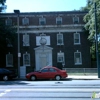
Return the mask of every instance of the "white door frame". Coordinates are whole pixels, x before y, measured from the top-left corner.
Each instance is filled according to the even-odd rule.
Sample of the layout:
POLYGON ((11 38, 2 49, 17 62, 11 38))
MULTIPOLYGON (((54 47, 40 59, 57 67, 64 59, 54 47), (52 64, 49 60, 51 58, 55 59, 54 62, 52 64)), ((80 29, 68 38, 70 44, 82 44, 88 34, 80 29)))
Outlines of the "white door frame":
POLYGON ((41 68, 41 64, 40 57, 42 53, 46 54, 47 58, 47 65, 51 65, 52 67, 52 48, 47 46, 42 47, 43 46, 38 47, 34 49, 35 51, 35 67, 36 65, 35 70, 39 70, 41 68))

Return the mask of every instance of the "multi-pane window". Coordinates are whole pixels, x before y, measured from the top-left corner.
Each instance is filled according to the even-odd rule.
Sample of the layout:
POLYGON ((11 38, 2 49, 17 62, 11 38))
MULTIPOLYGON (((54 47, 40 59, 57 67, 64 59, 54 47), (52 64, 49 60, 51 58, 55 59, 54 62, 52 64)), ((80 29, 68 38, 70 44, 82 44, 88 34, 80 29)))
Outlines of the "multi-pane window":
POLYGON ((6 19, 6 25, 10 25, 8 26, 12 25, 12 19, 6 19))
POLYGON ((28 34, 24 34, 23 37, 23 46, 30 46, 29 37, 29 35, 28 34))
POLYGON ((64 62, 64 53, 63 52, 59 52, 58 54, 57 52, 57 62, 64 62))
POLYGON ((74 18, 73 16, 73 22, 74 24, 78 24, 79 22, 79 17, 75 16, 74 18))
POLYGON ((45 25, 46 23, 46 19, 44 18, 39 18, 39 25, 45 25))
POLYGON ((29 19, 27 18, 23 18, 22 22, 24 26, 25 25, 29 25, 29 19))
POLYGON ((59 34, 61 33, 57 34, 57 45, 63 45, 63 34, 59 34))
POLYGON ((81 52, 74 52, 74 59, 75 65, 80 64, 82 64, 82 59, 81 52))
POLYGON ((74 33, 74 44, 80 44, 80 34, 78 33, 74 33))
POLYGON ((13 55, 9 53, 9 54, 6 55, 6 67, 13 67, 13 55))
POLYGON ((61 25, 62 23, 62 17, 57 17, 56 19, 56 23, 57 25, 61 25))
POLYGON ((28 66, 30 66, 30 54, 28 53, 24 54, 23 55, 23 65, 28 66))

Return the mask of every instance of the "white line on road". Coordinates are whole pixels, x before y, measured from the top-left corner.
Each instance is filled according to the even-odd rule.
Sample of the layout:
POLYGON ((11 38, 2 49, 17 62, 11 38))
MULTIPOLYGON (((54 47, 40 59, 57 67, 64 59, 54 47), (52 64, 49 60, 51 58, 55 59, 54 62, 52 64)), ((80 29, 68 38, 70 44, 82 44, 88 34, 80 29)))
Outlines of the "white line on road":
MULTIPOLYGON (((63 89, 59 88, 61 89, 57 89, 53 88, 55 89, 48 89, 50 88, 46 89, 42 88, 44 89, 38 89, 34 88, 30 89, 26 88, 27 89, 22 89, 18 88, 20 89, 16 88, 18 89, 13 89, 7 90, 3 93, 6 93, 12 91, 42 91, 40 92, 45 91, 43 92, 48 91, 46 92, 54 91, 54 92, 58 91, 61 92, 59 91, 72 92, 89 92, 96 91, 100 92, 100 89, 94 89, 96 88, 92 89, 86 89, 88 88, 80 89, 69 89, 65 88, 67 89, 63 89)), ((0 91, 2 90, 4 89, 0 89, 0 91)))
MULTIPOLYGON (((11 91, 12 90, 7 90, 9 89, 6 90, 2 93, 0 93, 0 97, 1 97, 7 93, 11 91)), ((1 89, 0 88, 0 90, 1 90, 1 89)))

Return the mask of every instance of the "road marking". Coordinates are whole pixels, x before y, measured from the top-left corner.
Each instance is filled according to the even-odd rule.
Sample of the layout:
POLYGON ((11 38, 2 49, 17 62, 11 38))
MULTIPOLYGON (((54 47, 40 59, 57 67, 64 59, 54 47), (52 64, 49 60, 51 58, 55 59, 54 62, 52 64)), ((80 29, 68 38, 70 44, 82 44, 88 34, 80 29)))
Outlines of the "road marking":
POLYGON ((6 90, 2 93, 0 93, 0 97, 1 97, 11 91, 11 90, 8 89, 6 90))
MULTIPOLYGON (((80 89, 66 89, 68 88, 63 89, 59 88, 61 89, 54 89, 56 88, 52 89, 48 88, 49 89, 43 89, 45 88, 41 89, 42 88, 38 89, 34 88, 30 89, 26 88, 27 89, 22 89, 18 88, 20 89, 16 88, 18 89, 13 89, 5 90, 4 94, 5 93, 12 91, 48 91, 48 92, 53 91, 57 91, 61 92, 59 91, 72 92, 90 92, 95 91, 100 92, 100 89, 95 88, 93 89, 86 89, 88 88, 80 89)), ((0 90, 4 90, 5 89, 0 89, 0 90)))

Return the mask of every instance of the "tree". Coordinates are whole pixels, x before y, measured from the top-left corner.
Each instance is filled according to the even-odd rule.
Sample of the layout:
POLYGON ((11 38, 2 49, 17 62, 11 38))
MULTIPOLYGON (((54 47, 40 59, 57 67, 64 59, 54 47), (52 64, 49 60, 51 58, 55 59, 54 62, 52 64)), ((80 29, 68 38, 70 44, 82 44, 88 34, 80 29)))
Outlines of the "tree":
POLYGON ((5 9, 6 6, 5 5, 6 0, 0 0, 0 12, 4 9, 5 9))
POLYGON ((92 45, 91 44, 90 50, 92 58, 95 59, 95 14, 94 3, 96 3, 96 8, 97 6, 96 12, 97 18, 96 16, 97 20, 97 34, 99 34, 100 30, 100 23, 99 25, 100 21, 100 0, 87 0, 87 3, 86 7, 81 8, 81 10, 85 10, 89 12, 84 16, 84 19, 83 19, 86 24, 85 25, 85 29, 89 31, 88 39, 89 39, 92 45))

